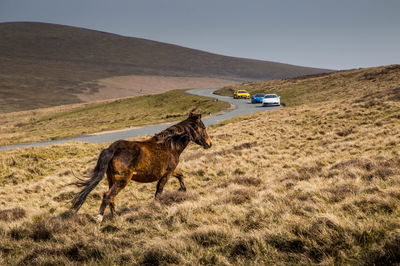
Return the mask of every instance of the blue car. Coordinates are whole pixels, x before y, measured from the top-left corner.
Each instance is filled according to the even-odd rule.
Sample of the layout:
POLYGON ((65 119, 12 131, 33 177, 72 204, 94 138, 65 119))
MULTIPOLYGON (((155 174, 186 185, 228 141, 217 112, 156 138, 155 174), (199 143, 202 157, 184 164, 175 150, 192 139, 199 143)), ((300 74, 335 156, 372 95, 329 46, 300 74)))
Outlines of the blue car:
POLYGON ((264 94, 254 94, 256 95, 252 95, 251 98, 251 103, 262 103, 263 97, 264 99, 264 94))

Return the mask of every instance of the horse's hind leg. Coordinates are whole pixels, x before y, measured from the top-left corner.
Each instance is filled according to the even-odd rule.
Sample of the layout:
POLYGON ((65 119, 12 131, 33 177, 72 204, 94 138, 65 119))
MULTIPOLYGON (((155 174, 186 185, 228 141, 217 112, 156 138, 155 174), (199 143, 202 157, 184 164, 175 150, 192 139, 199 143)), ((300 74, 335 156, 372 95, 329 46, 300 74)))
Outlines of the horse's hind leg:
POLYGON ((174 177, 176 177, 179 181, 180 186, 179 191, 185 192, 186 190, 185 183, 184 185, 183 178, 184 177, 183 174, 180 172, 174 172, 174 177))
MULTIPOLYGON (((107 172, 107 178, 109 187, 109 191, 111 189, 114 183, 113 176, 112 177, 112 173, 109 169, 107 172)), ((109 206, 112 218, 116 217, 115 216, 115 200, 113 199, 109 201, 109 206)), ((103 201, 107 195, 107 192, 105 192, 103 196, 103 201)))
MULTIPOLYGON (((113 181, 114 175, 113 177, 112 173, 110 169, 108 169, 106 175, 108 183, 109 190, 108 191, 103 193, 102 203, 105 200, 108 194, 108 192, 112 187, 114 183, 114 179, 113 181)), ((112 208, 110 203, 110 209, 112 213, 112 208)))
POLYGON ((116 211, 115 210, 115 197, 111 199, 110 198, 109 206, 111 214, 112 219, 114 219, 116 211))
POLYGON ((103 218, 104 212, 108 204, 110 208, 112 216, 116 215, 115 214, 115 205, 114 200, 115 202, 115 196, 128 184, 129 180, 129 178, 124 178, 117 181, 115 181, 111 188, 106 192, 103 198, 101 206, 100 205, 99 213, 97 217, 97 222, 101 222, 103 218))

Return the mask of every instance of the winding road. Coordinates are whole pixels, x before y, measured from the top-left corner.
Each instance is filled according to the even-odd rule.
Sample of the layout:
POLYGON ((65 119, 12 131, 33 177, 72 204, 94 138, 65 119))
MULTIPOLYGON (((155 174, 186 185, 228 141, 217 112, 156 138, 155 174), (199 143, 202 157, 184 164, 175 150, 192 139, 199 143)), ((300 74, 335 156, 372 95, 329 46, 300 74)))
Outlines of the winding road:
MULTIPOLYGON (((176 123, 175 122, 145 126, 141 127, 115 131, 84 135, 81 136, 64 139, 33 143, 19 144, 0 147, 0 151, 20 148, 39 146, 44 146, 68 142, 69 141, 74 141, 92 143, 99 143, 112 142, 117 140, 154 134, 159 132, 176 123)), ((207 126, 219 123, 223 121, 237 116, 278 109, 281 107, 267 107, 269 108, 262 107, 258 104, 250 104, 248 100, 240 100, 225 96, 219 96, 212 93, 217 89, 193 89, 186 92, 195 95, 213 98, 231 103, 233 108, 224 112, 219 113, 215 115, 202 118, 205 125, 207 126)))

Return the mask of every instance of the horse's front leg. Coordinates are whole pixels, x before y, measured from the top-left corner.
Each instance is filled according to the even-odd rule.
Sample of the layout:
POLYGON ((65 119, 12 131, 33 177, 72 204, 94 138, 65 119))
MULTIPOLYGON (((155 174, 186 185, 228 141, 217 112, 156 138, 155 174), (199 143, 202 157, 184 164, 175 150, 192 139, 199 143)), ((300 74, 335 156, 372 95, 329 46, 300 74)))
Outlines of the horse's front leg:
POLYGON ((177 178, 179 181, 180 186, 179 191, 185 192, 186 191, 186 187, 183 181, 183 177, 184 177, 182 173, 177 171, 174 171, 173 176, 177 178))
POLYGON ((165 175, 158 181, 156 189, 155 198, 155 199, 159 199, 162 193, 164 187, 168 180, 170 176, 170 173, 169 173, 165 175))

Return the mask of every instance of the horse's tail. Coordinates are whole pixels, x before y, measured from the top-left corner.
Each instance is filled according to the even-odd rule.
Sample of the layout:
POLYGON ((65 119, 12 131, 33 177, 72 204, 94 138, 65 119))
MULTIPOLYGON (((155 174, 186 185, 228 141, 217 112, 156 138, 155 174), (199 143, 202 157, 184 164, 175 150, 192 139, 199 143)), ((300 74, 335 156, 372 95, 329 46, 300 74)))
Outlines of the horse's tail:
POLYGON ((71 183, 70 185, 74 185, 78 187, 84 187, 74 198, 72 201, 72 205, 71 209, 75 210, 77 212, 80 208, 86 199, 88 195, 98 184, 103 178, 106 172, 110 162, 114 155, 115 150, 111 148, 103 149, 99 157, 96 165, 91 175, 87 177, 87 180, 81 179, 79 181, 71 183))

